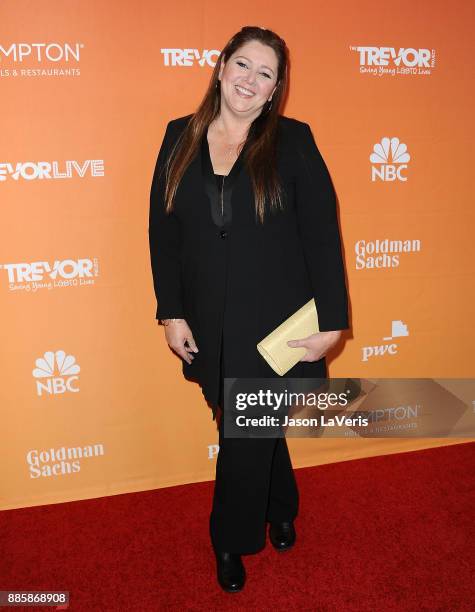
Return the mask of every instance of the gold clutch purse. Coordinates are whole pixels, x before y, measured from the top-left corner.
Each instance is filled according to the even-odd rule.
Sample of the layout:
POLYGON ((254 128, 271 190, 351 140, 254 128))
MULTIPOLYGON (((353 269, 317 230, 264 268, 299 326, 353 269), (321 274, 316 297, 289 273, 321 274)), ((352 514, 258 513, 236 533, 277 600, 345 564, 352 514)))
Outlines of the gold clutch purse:
POLYGON ((315 333, 319 332, 318 315, 314 299, 313 298, 288 318, 262 340, 257 345, 257 349, 262 356, 276 373, 282 376, 289 370, 303 357, 307 349, 303 347, 298 347, 294 348, 287 345, 287 340, 301 339, 315 333))

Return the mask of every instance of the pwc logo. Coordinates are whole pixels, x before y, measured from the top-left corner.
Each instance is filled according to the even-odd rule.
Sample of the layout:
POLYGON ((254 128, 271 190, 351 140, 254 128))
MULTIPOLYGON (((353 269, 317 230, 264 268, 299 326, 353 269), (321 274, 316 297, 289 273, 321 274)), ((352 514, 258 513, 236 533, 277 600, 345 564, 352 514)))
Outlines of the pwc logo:
POLYGON ((218 455, 219 451, 219 445, 217 444, 211 444, 207 445, 207 447, 208 452, 206 457, 210 460, 216 459, 218 455))
MULTIPOLYGON (((370 359, 381 357, 385 355, 389 355, 393 356, 397 354, 398 350, 398 344, 393 342, 371 346, 362 347, 362 361, 366 362, 370 359)), ((385 341, 389 341, 399 337, 409 336, 407 325, 400 320, 392 320, 392 327, 391 336, 385 337, 382 339, 385 341)))
POLYGON ((410 155, 407 151, 407 145, 403 143, 396 137, 383 137, 380 142, 375 144, 369 158, 372 164, 371 169, 371 179, 373 182, 377 180, 388 182, 392 182, 396 180, 406 182, 407 178, 404 174, 407 169, 407 164, 411 159, 410 155))
POLYGON ((68 392, 76 393, 79 392, 78 386, 80 367, 76 362, 75 356, 70 355, 66 355, 65 351, 59 350, 54 352, 50 351, 45 352, 44 356, 37 359, 35 363, 36 368, 31 372, 36 380, 36 388, 38 396, 49 395, 61 395, 68 392))

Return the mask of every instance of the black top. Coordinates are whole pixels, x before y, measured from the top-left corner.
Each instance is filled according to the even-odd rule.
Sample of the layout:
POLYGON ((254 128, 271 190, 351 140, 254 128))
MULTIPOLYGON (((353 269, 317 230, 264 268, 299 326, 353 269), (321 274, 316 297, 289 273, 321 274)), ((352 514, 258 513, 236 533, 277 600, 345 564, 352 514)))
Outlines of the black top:
POLYGON ((221 193, 223 189, 223 185, 226 175, 222 175, 214 173, 216 179, 216 183, 218 190, 218 198, 212 202, 212 208, 214 208, 214 215, 215 223, 221 226, 225 224, 226 221, 229 224, 231 218, 230 203, 229 199, 223 197, 223 211, 221 205, 221 193))
POLYGON ((221 190, 223 179, 224 181, 225 175, 222 175, 214 173, 216 178, 218 188, 221 190))
POLYGON ((213 223, 220 228, 231 225, 233 213, 231 203, 233 188, 239 177, 243 168, 243 160, 249 141, 246 142, 228 174, 224 175, 219 175, 215 173, 212 164, 206 132, 203 136, 201 144, 201 163, 202 177, 204 180, 205 191, 209 201, 211 215, 213 223))
MULTIPOLYGON (((155 293, 157 298, 156 318, 185 318, 200 349, 192 363, 183 362, 184 377, 199 383, 205 399, 216 409, 219 403, 221 350, 224 337, 224 373, 235 381, 234 390, 244 390, 239 380, 279 377, 255 348, 258 343, 313 297, 317 302, 319 331, 348 329, 348 303, 337 216, 336 195, 325 163, 316 145, 309 124, 279 115, 276 168, 282 189, 282 206, 271 211, 267 201, 263 225, 256 216, 252 181, 242 152, 224 180, 224 222, 221 226, 221 195, 212 165, 205 136, 177 191, 173 214, 166 214, 165 201, 167 160, 191 119, 191 115, 170 121, 157 159, 150 194, 149 241, 155 293), (226 205, 234 197, 231 221, 226 220, 226 205)), ((285 378, 325 378, 325 357, 314 362, 298 362, 286 373, 285 378)))

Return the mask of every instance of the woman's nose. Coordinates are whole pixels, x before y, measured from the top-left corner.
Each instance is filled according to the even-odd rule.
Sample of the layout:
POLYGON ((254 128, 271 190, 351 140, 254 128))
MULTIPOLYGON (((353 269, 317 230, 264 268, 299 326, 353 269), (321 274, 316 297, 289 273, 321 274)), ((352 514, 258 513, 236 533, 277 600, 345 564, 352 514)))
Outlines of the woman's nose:
POLYGON ((246 81, 249 85, 253 85, 255 83, 256 79, 256 75, 254 72, 250 71, 249 72, 247 76, 246 81))

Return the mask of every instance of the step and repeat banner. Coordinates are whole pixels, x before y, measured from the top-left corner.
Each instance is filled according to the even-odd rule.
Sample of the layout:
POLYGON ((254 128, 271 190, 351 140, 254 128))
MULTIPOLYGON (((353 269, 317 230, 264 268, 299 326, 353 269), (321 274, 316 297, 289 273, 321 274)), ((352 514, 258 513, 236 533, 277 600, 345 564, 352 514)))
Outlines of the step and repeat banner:
MULTIPOLYGON (((331 174, 337 192, 351 306, 352 328, 329 365, 332 377, 470 378, 474 376, 473 123, 473 47, 471 2, 424 1, 417 4, 404 0, 395 7, 366 0, 353 4, 345 2, 280 1, 219 6, 210 2, 52 1, 3 0, 0 5, 0 196, 2 216, 0 250, 1 345, 1 508, 6 509, 89 498, 213 479, 218 448, 216 425, 199 386, 183 379, 180 360, 166 345, 163 327, 157 325, 148 247, 149 190, 156 158, 168 120, 193 112, 203 96, 219 53, 230 36, 246 24, 275 30, 288 44, 291 57, 290 94, 283 114, 309 123, 331 174)), ((289 439, 294 468, 468 441, 460 438, 330 439, 289 439)))

